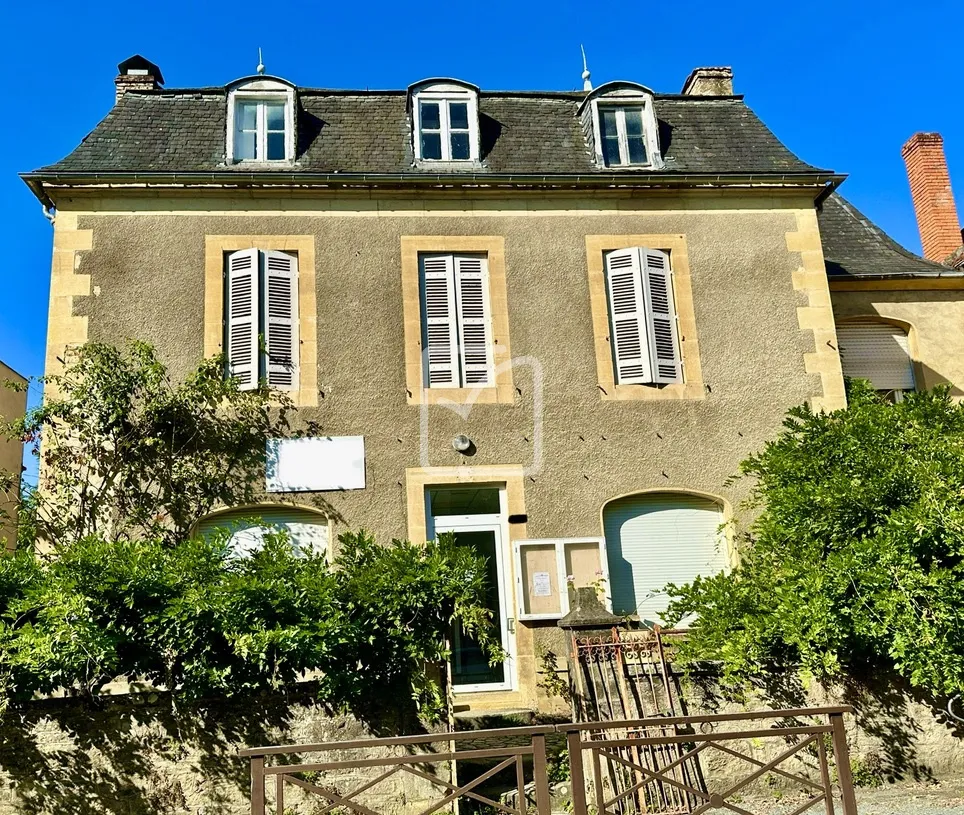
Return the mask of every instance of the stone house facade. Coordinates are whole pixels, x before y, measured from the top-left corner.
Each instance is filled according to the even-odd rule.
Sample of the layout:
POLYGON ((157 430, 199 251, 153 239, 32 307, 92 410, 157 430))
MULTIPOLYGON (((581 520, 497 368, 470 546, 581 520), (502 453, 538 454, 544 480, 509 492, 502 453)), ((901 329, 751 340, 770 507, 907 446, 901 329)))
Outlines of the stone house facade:
POLYGON ((906 253, 836 192, 845 176, 799 160, 771 133, 733 89, 730 69, 696 69, 680 94, 660 94, 634 82, 614 82, 579 92, 490 92, 456 79, 428 79, 396 92, 320 90, 257 74, 221 87, 166 89, 158 66, 135 56, 119 65, 115 106, 70 155, 23 178, 55 218, 47 365, 54 372, 66 349, 86 341, 149 340, 176 374, 223 350, 229 372, 248 384, 263 380, 289 393, 303 419, 318 422, 329 437, 276 441, 268 452, 264 504, 199 519, 199 529, 235 523, 238 536, 258 537, 251 516, 286 526, 296 538, 334 552, 340 530, 364 528, 383 538, 422 540, 447 530, 488 557, 494 610, 509 658, 504 666, 485 666, 471 640, 456 634, 453 672, 457 708, 471 712, 538 709, 549 704, 537 686, 540 653, 568 608, 566 584, 602 586, 613 611, 657 622, 666 605, 661 586, 734 564, 733 534, 746 485, 727 483, 740 461, 777 433, 787 408, 805 402, 828 411, 845 405, 844 373, 867 376, 891 395, 943 381, 964 386, 964 277, 950 268, 906 253))

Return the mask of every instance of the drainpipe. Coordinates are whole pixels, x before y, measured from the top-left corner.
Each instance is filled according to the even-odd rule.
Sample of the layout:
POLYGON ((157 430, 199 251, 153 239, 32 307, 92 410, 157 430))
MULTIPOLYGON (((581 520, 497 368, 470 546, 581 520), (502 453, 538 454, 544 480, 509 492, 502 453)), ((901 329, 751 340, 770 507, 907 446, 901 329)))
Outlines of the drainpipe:
POLYGON ((42 203, 42 208, 44 216, 50 223, 53 226, 56 220, 56 212, 55 208, 44 203, 42 203))

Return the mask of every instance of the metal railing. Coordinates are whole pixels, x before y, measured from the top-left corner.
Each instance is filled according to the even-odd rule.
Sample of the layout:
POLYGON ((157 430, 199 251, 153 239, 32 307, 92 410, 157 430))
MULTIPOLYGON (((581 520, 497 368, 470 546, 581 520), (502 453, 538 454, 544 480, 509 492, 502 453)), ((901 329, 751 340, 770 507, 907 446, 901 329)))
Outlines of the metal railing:
MULTIPOLYGON (((789 783, 803 795, 786 815, 798 815, 822 802, 827 815, 834 815, 838 797, 843 815, 857 815, 843 716, 852 711, 850 707, 829 707, 551 725, 243 749, 239 754, 251 761, 251 815, 285 815, 289 785, 325 803, 314 812, 325 815, 338 808, 359 815, 383 815, 358 798, 398 774, 408 774, 441 791, 438 798, 420 803, 417 815, 426 815, 470 801, 509 815, 552 815, 546 739, 564 740, 568 750, 572 815, 632 815, 674 813, 701 815, 711 809, 725 809, 744 815, 753 815, 740 804, 754 783, 769 775, 789 783), (706 777, 698 761, 714 751, 731 763, 724 780, 706 777), (367 756, 281 764, 304 754, 349 753, 366 750, 367 756), (481 761, 492 765, 460 785, 457 766, 466 763, 477 767, 481 761), (382 772, 362 782, 348 779, 346 773, 367 768, 382 772), (321 775, 341 773, 343 783, 355 787, 344 793, 321 775), (511 793, 509 798, 485 791, 485 783, 511 793), (447 763, 449 773, 428 772, 427 766, 447 763), (827 748, 832 749, 837 779, 833 781, 827 748), (403 755, 370 755, 398 748, 406 750, 403 755), (268 791, 273 785, 273 810, 268 808, 268 791), (735 778, 733 767, 747 765, 735 778), (767 753, 766 741, 778 741, 767 753), (799 723, 807 718, 821 720, 816 723, 799 723), (479 746, 501 741, 500 746, 479 746)), ((402 811, 403 806, 386 806, 385 813, 402 811)))

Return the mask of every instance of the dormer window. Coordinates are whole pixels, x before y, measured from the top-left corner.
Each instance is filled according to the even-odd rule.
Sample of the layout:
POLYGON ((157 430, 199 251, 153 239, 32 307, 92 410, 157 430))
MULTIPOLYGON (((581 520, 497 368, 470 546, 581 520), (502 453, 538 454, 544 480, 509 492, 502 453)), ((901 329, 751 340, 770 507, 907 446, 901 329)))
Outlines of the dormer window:
POLYGON ((599 106, 599 123, 603 158, 606 166, 631 165, 645 165, 649 164, 643 125, 643 112, 641 108, 599 106))
POLYGON ((413 145, 416 162, 438 162, 469 163, 479 162, 478 91, 476 87, 454 80, 427 80, 410 87, 413 119, 413 145))
POLYGON ((653 105, 653 91, 635 83, 615 82, 600 87, 590 93, 582 104, 579 113, 584 125, 584 131, 593 139, 592 149, 599 167, 637 169, 659 169, 661 165, 658 142, 658 128, 653 105))
POLYGON ((238 81, 229 87, 228 101, 227 156, 229 163, 257 163, 293 161, 295 152, 294 104, 294 87, 285 81, 274 78, 260 76, 238 81))
POLYGON ((234 157, 236 161, 284 160, 286 156, 285 138, 286 134, 285 121, 285 103, 263 99, 242 99, 236 100, 235 120, 236 128, 234 157))

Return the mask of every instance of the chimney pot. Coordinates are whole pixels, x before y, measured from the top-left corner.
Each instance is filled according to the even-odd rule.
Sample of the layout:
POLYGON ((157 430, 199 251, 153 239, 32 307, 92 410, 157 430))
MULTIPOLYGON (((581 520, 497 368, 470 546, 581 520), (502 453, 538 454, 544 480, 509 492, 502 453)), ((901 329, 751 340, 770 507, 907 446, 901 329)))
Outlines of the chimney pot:
POLYGON ((158 90, 163 86, 164 80, 159 67, 140 55, 135 55, 118 64, 118 75, 115 79, 115 104, 120 101, 129 90, 145 91, 158 90))
POLYGON ((962 245, 961 229, 953 196, 941 134, 936 133, 916 133, 903 145, 902 152, 906 167, 924 255, 927 259, 940 263, 947 263, 962 245))
POLYGON ((693 70, 686 80, 681 92, 683 95, 700 96, 733 96, 733 72, 731 67, 698 67, 693 70))

